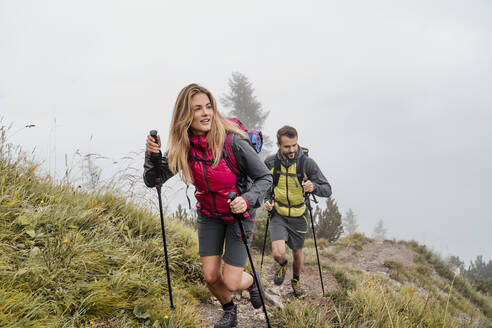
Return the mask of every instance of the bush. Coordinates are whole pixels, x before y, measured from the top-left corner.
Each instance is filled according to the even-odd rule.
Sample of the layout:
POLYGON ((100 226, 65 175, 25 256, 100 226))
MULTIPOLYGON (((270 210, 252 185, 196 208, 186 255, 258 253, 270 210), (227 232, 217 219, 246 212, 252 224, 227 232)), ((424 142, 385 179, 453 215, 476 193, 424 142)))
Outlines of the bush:
POLYGON ((363 246, 368 243, 372 242, 373 240, 365 236, 364 234, 360 233, 354 233, 342 238, 341 238, 334 243, 334 245, 339 246, 348 247, 352 247, 356 249, 357 250, 362 250, 363 246))
POLYGON ((479 291, 486 295, 492 295, 492 278, 486 279, 477 278, 471 281, 473 286, 479 291))
MULTIPOLYGON (((318 250, 321 250, 330 246, 330 242, 327 239, 323 238, 317 238, 316 241, 318 248, 318 250)), ((315 248, 315 246, 314 239, 310 238, 306 238, 304 244, 304 248, 315 248)))

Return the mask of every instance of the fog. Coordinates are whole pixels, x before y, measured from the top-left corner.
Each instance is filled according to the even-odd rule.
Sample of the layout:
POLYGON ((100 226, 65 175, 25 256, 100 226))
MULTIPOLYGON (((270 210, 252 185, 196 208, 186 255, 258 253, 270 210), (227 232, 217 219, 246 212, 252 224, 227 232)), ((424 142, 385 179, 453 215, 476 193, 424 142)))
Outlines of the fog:
MULTIPOLYGON (((342 213, 353 208, 362 232, 370 235, 379 219, 384 220, 388 238, 418 240, 442 255, 456 254, 467 262, 481 254, 488 260, 492 257, 491 191, 492 177, 492 75, 491 60, 492 2, 420 1, 409 3, 387 1, 357 2, 293 1, 181 1, 0 1, 0 113, 4 124, 12 123, 10 141, 35 154, 46 171, 59 177, 63 175, 65 153, 71 158, 75 152, 101 154, 111 159, 105 167, 109 176, 116 167, 111 163, 132 152, 143 152, 145 137, 149 129, 158 129, 166 141, 172 109, 178 93, 187 84, 195 82, 207 87, 218 98, 228 92, 228 78, 236 71, 246 75, 254 86, 256 97, 270 114, 263 128, 264 134, 274 137, 278 128, 285 124, 293 125, 299 131, 299 143, 307 148, 332 185, 333 193, 342 213), (34 128, 22 128, 27 124, 36 124, 34 128)), ((185 202, 178 181, 171 181, 167 196, 168 202, 185 202)), ((149 189, 148 198, 156 196, 149 189)))

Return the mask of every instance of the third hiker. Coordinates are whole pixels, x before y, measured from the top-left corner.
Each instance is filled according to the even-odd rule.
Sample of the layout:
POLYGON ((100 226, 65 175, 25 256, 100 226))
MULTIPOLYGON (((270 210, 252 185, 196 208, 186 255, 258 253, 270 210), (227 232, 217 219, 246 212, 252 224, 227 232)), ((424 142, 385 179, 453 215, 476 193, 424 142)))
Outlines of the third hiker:
POLYGON ((277 140, 278 152, 266 158, 265 163, 273 174, 272 201, 265 201, 265 209, 272 212, 270 224, 270 234, 272 242, 272 254, 278 265, 274 278, 274 283, 279 286, 283 283, 288 267, 285 244, 287 243, 293 254, 293 276, 291 283, 295 297, 302 298, 307 294, 302 287, 300 280, 304 260, 302 250, 306 234, 308 230, 307 210, 305 202, 305 193, 312 193, 321 197, 329 197, 331 193, 331 187, 315 162, 308 154, 308 150, 298 145, 298 135, 296 129, 290 126, 285 126, 277 131, 277 140), (307 177, 307 181, 303 182, 304 177, 307 177))

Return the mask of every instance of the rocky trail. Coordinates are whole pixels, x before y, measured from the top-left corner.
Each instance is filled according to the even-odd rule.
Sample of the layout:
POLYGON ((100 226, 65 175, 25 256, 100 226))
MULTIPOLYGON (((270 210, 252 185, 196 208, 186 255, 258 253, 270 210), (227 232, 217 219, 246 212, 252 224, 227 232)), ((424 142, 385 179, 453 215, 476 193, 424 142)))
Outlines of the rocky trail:
MULTIPOLYGON (((349 266, 367 272, 386 274, 391 270, 385 263, 391 260, 405 265, 412 265, 415 253, 404 246, 388 241, 384 242, 375 242, 364 245, 361 250, 356 250, 352 247, 347 247, 336 252, 334 258, 320 257, 322 263, 335 263, 349 266)), ((265 290, 267 308, 270 320, 275 307, 283 308, 286 303, 295 301, 290 282, 292 275, 292 266, 290 261, 285 281, 280 287, 273 284, 273 277, 277 267, 271 257, 265 257, 261 276, 265 290)), ((241 293, 234 293, 234 301, 238 306, 238 327, 267 327, 262 308, 254 310, 249 300, 249 295, 247 291, 241 293)), ((317 265, 305 264, 301 278, 304 288, 307 292, 307 296, 299 302, 318 304, 331 301, 328 297, 322 297, 321 284, 317 265)), ((220 319, 222 312, 220 303, 211 296, 209 301, 202 304, 202 327, 213 327, 214 323, 220 319)), ((325 292, 333 291, 339 288, 335 279, 327 270, 323 269, 323 277, 325 292)), ((262 255, 254 251, 254 258, 259 259, 262 255)), ((331 251, 329 246, 325 251, 331 251)))
MULTIPOLYGON (((264 263, 263 267, 262 278, 265 290, 267 310, 271 320, 273 310, 276 306, 282 308, 286 302, 294 301, 295 300, 290 283, 292 276, 292 270, 291 265, 288 271, 284 282, 281 286, 273 285, 273 278, 276 268, 276 264, 272 263, 264 263)), ((234 301, 238 306, 238 327, 264 327, 266 324, 262 308, 254 309, 249 300, 249 294, 246 290, 241 293, 234 293, 234 301)), ((322 295, 318 269, 317 266, 306 265, 302 276, 303 286, 308 294, 301 302, 320 302, 322 295)), ((202 327, 213 327, 214 322, 218 321, 223 313, 219 302, 214 300, 210 303, 203 303, 201 315, 203 319, 202 327)), ((336 282, 330 274, 323 272, 325 290, 338 288, 336 282)))

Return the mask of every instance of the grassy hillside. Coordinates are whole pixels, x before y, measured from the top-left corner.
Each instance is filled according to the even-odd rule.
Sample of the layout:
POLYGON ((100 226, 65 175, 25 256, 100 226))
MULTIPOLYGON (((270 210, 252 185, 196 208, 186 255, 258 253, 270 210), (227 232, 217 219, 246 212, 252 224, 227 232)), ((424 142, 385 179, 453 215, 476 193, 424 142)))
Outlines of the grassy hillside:
MULTIPOLYGON (((277 326, 288 327, 431 327, 492 327, 492 298, 479 294, 462 276, 456 276, 440 258, 416 242, 401 242, 387 241, 379 243, 360 234, 354 234, 326 247, 322 247, 322 267, 337 281, 337 286, 328 290, 329 301, 310 303, 293 301, 287 303, 283 310, 276 309, 275 316, 277 326)), ((312 265, 317 265, 313 247, 305 249, 306 261, 312 265)), ((322 239, 320 245, 327 244, 322 239)), ((307 240, 308 247, 312 241, 307 240)))
POLYGON ((36 165, 14 155, 2 144, 0 165, 0 327, 136 327, 149 325, 153 327, 198 327, 197 311, 199 306, 198 297, 204 287, 195 283, 201 279, 196 234, 191 228, 168 219, 165 225, 170 236, 168 245, 176 310, 171 312, 169 308, 160 223, 158 219, 148 211, 138 207, 113 194, 92 194, 73 189, 69 186, 54 184, 49 178, 39 178, 35 175, 36 165))

